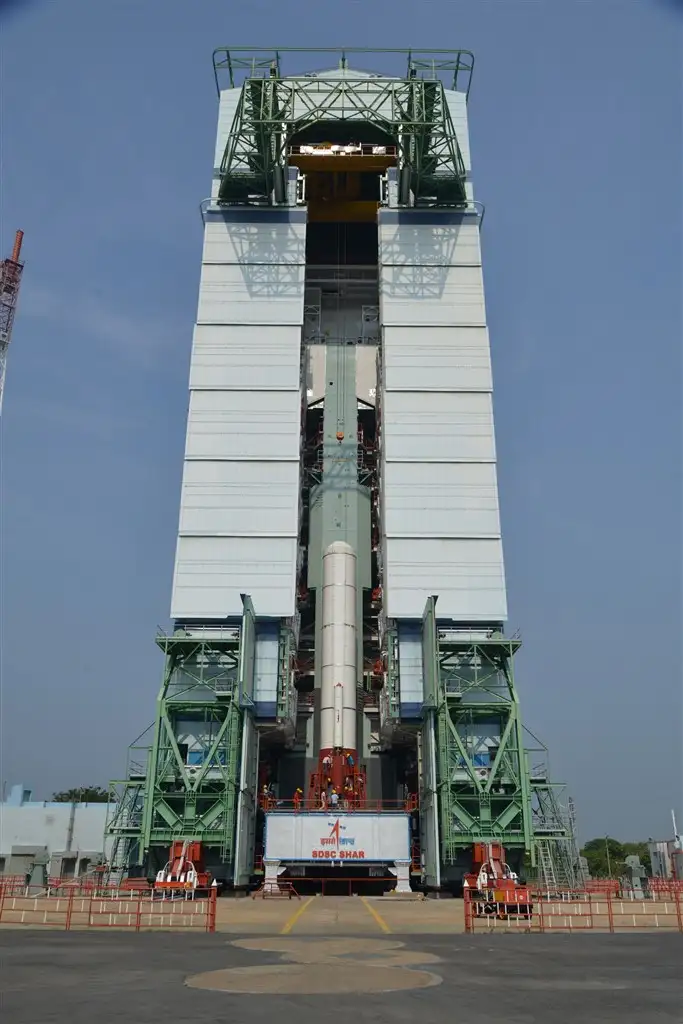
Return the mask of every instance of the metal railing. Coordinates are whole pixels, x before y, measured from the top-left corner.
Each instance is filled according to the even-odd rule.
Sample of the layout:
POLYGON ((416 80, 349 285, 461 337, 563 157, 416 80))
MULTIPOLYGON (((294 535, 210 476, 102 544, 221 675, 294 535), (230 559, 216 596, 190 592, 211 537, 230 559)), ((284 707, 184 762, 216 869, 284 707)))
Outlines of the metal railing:
POLYGON ((66 930, 106 927, 139 931, 148 930, 196 929, 215 932, 217 890, 212 889, 199 894, 195 891, 174 899, 163 898, 152 890, 128 891, 117 888, 80 892, 77 886, 72 886, 63 894, 48 887, 40 892, 28 895, 3 884, 0 888, 0 925, 46 926, 66 930))
POLYGON ((531 888, 507 893, 480 893, 466 888, 464 892, 465 932, 472 933, 483 930, 513 930, 526 932, 575 931, 595 930, 616 933, 632 929, 655 929, 683 932, 683 893, 677 890, 658 894, 652 893, 650 899, 637 899, 615 894, 612 888, 600 892, 581 890, 560 890, 553 892, 531 888))
POLYGON ((297 813, 314 812, 337 813, 375 813, 384 812, 409 813, 418 809, 418 798, 416 794, 412 794, 404 800, 381 800, 361 799, 354 802, 340 800, 337 806, 323 806, 320 800, 302 799, 298 801, 291 799, 281 799, 277 797, 266 797, 262 795, 259 799, 259 804, 264 811, 270 812, 297 813))

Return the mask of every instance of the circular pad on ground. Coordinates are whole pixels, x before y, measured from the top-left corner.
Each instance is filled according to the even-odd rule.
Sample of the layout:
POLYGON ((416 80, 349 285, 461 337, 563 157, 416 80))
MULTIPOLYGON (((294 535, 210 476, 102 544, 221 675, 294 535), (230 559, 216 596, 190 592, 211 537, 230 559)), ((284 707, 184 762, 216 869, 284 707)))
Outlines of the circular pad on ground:
POLYGON ((429 987, 441 983, 441 978, 428 972, 378 965, 347 964, 341 961, 330 963, 319 963, 316 970, 312 971, 287 965, 242 967, 208 972, 191 976, 184 983, 189 987, 212 991, 240 994, 293 994, 302 995, 321 994, 378 993, 429 987))

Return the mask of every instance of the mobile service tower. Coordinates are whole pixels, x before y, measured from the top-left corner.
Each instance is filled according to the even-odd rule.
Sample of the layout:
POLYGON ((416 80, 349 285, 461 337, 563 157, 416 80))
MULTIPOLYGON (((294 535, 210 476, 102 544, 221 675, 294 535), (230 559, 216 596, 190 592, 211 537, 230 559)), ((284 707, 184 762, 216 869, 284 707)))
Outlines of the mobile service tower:
POLYGON ((246 887, 258 879, 393 878, 397 887, 455 887, 490 856, 519 873, 525 854, 534 862, 568 838, 542 757, 527 750, 512 670, 520 639, 505 635, 506 595, 497 488, 491 372, 480 246, 482 206, 474 199, 466 113, 475 57, 468 51, 330 51, 217 49, 213 58, 220 105, 211 197, 203 202, 204 239, 197 319, 192 346, 189 411, 172 602, 173 632, 157 636, 166 666, 150 738, 133 746, 126 778, 117 784, 109 830, 114 836, 114 870, 153 875, 190 843, 205 870, 228 886, 246 887))

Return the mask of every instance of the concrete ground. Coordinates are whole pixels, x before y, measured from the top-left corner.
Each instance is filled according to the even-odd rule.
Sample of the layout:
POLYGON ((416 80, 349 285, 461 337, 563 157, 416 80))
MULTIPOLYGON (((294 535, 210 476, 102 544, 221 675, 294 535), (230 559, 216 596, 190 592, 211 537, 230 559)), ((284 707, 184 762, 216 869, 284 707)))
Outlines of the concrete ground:
POLYGON ((463 904, 461 900, 407 900, 353 896, 330 897, 310 896, 299 899, 222 899, 217 902, 217 931, 246 935, 268 934, 325 935, 329 934, 355 936, 386 934, 451 934, 464 932, 463 904))
POLYGON ((349 1023, 444 1024, 562 1024, 616 1022, 620 1024, 681 1024, 683 937, 660 932, 628 934, 540 935, 388 934, 363 907, 371 926, 357 937, 344 937, 343 910, 311 905, 286 932, 239 937, 235 934, 178 933, 68 932, 34 929, 0 930, 0 1005, 3 1020, 17 1024, 98 1024, 157 1024, 161 1021, 187 1020, 195 1024, 230 1021, 245 1024, 293 1024, 349 1023), (309 913, 317 928, 327 923, 327 931, 305 936, 296 929, 309 913))

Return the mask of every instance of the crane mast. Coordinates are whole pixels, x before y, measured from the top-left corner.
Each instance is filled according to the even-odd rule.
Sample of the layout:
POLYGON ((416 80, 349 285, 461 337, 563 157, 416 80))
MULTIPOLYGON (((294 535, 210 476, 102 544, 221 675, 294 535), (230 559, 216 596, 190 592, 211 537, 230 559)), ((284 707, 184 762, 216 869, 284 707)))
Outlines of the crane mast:
POLYGON ((16 233, 12 256, 0 262, 0 414, 2 410, 8 353, 14 319, 17 307, 20 284, 24 265, 21 261, 21 251, 24 234, 20 229, 16 233))

